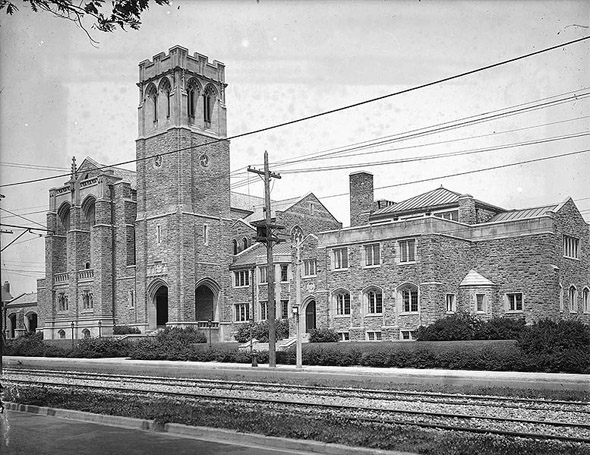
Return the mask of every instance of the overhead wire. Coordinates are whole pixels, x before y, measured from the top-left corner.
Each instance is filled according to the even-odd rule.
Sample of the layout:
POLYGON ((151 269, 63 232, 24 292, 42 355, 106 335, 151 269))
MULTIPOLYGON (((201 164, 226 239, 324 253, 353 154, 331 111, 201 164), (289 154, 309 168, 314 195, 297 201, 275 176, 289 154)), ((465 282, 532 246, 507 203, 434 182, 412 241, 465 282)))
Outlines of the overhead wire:
MULTIPOLYGON (((580 38, 525 54, 464 72, 419 85, 347 105, 276 124, 231 136, 232 137, 222 138, 196 145, 193 145, 175 150, 160 153, 161 157, 167 155, 210 145, 217 143, 252 135, 295 124, 365 105, 400 95, 429 87, 491 69, 558 49, 588 40, 590 36, 585 36, 580 38)), ((62 177, 68 177, 70 174, 63 174, 53 176, 1 184, 0 187, 10 187, 54 179, 62 177)), ((115 166, 120 166, 137 162, 141 160, 151 159, 151 157, 145 157, 124 161, 113 165, 101 167, 104 168, 111 168, 115 166)))

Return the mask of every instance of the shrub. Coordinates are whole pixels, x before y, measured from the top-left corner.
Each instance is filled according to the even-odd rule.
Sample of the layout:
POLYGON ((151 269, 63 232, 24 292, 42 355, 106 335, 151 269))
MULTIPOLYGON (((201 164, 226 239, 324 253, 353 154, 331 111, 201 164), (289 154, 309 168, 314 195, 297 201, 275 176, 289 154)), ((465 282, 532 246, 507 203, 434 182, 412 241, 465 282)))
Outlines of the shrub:
POLYGON ((124 325, 122 326, 114 326, 113 330, 113 334, 116 335, 136 334, 140 334, 141 332, 139 328, 124 325))
POLYGON ((70 351, 70 349, 66 349, 55 346, 46 345, 43 341, 43 336, 42 332, 31 334, 27 334, 21 337, 7 341, 4 345, 2 354, 5 355, 42 357, 66 357, 70 351))
POLYGON ((309 342, 312 343, 337 342, 339 339, 338 333, 334 329, 330 328, 325 328, 321 329, 312 329, 309 333, 309 342))
POLYGON ((420 341, 444 341, 467 340, 473 339, 475 333, 481 324, 480 320, 468 313, 462 313, 460 312, 438 320, 429 326, 420 326, 416 333, 416 339, 420 341))
MULTIPOLYGON (((252 332, 252 338, 264 343, 268 342, 269 338, 269 324, 268 320, 255 323, 249 322, 245 324, 241 324, 237 332, 234 337, 237 342, 244 343, 250 341, 250 335, 252 332)), ((275 320, 275 330, 276 340, 280 340, 289 337, 289 325, 287 320, 275 320)))
POLYGON ((418 341, 444 341, 467 340, 489 340, 518 339, 525 327, 525 323, 524 319, 502 318, 494 318, 488 321, 483 321, 468 313, 462 313, 460 312, 438 320, 434 323, 428 326, 420 326, 415 334, 418 341))
POLYGON ((518 342, 518 346, 526 359, 528 367, 533 371, 581 373, 583 374, 590 373, 590 327, 577 320, 562 320, 557 322, 547 319, 536 322, 530 326, 525 327, 518 342))
POLYGON ((74 349, 70 354, 70 357, 83 358, 97 358, 120 357, 127 357, 130 351, 130 347, 129 343, 123 340, 119 340, 112 338, 85 338, 80 340, 74 349))

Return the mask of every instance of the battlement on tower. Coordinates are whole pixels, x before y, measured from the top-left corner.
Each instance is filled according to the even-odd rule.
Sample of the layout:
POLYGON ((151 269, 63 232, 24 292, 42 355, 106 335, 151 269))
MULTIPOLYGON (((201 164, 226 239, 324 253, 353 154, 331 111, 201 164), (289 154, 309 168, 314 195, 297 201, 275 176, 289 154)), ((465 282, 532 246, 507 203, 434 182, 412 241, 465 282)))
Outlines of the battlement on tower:
POLYGON ((207 56, 197 53, 190 55, 188 49, 178 45, 169 49, 169 53, 162 52, 154 55, 152 60, 145 60, 139 63, 139 82, 143 83, 156 78, 177 68, 181 68, 187 70, 191 73, 220 83, 225 84, 225 64, 216 60, 210 63, 207 56))

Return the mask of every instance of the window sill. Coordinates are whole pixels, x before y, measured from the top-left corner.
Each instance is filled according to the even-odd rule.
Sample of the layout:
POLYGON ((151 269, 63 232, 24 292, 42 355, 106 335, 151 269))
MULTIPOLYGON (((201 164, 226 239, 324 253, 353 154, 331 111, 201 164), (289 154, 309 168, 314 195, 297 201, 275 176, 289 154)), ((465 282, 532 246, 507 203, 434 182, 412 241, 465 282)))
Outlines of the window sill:
POLYGON ((374 265, 365 265, 364 264, 363 269, 367 269, 380 268, 381 266, 381 264, 378 264, 374 265))
POLYGON ((408 265, 415 264, 418 262, 416 261, 411 261, 403 262, 399 261, 401 262, 396 262, 397 265, 408 265))
POLYGON ((570 260, 580 261, 580 259, 575 257, 565 256, 566 255, 562 256, 566 259, 572 259, 570 260))
POLYGON ((509 314, 520 314, 524 313, 524 310, 507 310, 506 313, 509 314))
POLYGON ((342 319, 346 318, 350 318, 352 316, 349 314, 342 314, 340 315, 335 315, 334 318, 338 318, 342 319))
POLYGON ((81 313, 85 314, 84 313, 88 314, 89 313, 93 313, 94 311, 94 309, 92 308, 88 308, 90 309, 85 309, 81 310, 81 313))
POLYGON ((455 311, 446 311, 446 314, 450 314, 448 315, 454 314, 457 312, 455 311))
POLYGON ((402 316, 417 315, 421 312, 418 311, 414 311, 416 312, 400 312, 400 314, 398 315, 402 316))
POLYGON ((367 313, 366 312, 365 317, 382 317, 383 315, 382 311, 381 313, 367 313))
POLYGON ((334 272, 347 271, 350 269, 348 268, 340 268, 338 269, 333 269, 330 271, 334 272))
POLYGON ((235 289, 247 289, 251 286, 249 285, 246 285, 242 286, 234 286, 235 289))
POLYGON ((301 277, 304 279, 308 279, 315 278, 318 276, 316 275, 305 275, 301 277))

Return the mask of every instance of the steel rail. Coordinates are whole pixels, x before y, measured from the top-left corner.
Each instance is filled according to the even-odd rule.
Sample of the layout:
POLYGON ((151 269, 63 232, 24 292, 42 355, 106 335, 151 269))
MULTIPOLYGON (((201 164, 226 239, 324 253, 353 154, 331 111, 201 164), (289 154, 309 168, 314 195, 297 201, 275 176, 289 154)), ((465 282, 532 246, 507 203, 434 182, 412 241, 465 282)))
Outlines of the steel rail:
MULTIPOLYGON (((323 403, 304 402, 292 400, 282 400, 251 397, 228 397, 207 395, 202 393, 188 392, 159 391, 87 384, 47 384, 55 388, 74 387, 82 389, 95 389, 107 391, 116 391, 128 394, 159 395, 165 397, 169 396, 193 399, 201 399, 224 402, 231 401, 253 403, 264 405, 297 406, 301 408, 311 408, 315 410, 322 408, 339 411, 359 411, 367 413, 377 413, 404 414, 431 417, 470 420, 487 420, 497 422, 516 422, 523 424, 590 429, 590 424, 573 424, 565 422, 557 422, 544 420, 540 421, 477 415, 438 413, 427 411, 417 411, 362 407, 352 405, 323 403)), ((359 416, 346 416, 355 420, 374 423, 404 425, 413 425, 424 427, 478 433, 488 433, 529 438, 560 440, 562 441, 590 443, 590 438, 538 433, 517 432, 488 428, 469 427, 439 423, 417 422, 409 420, 388 419, 359 416)), ((8 379, 5 383, 19 383, 41 387, 45 387, 45 383, 41 385, 32 381, 8 379)))
POLYGON ((587 407, 588 410, 576 410, 575 412, 586 413, 590 414, 590 403, 578 401, 552 400, 490 396, 407 391, 351 388, 331 388, 319 386, 308 386, 292 384, 217 380, 182 378, 174 378, 161 376, 117 375, 104 373, 82 372, 75 372, 55 370, 20 369, 5 368, 5 372, 19 374, 23 373, 44 376, 53 375, 61 377, 68 376, 85 378, 92 377, 103 380, 117 382, 124 380, 139 380, 155 384, 167 383, 174 385, 187 387, 192 386, 202 387, 198 383, 206 384, 210 387, 214 385, 224 385, 233 390, 235 386, 244 387, 259 387, 265 390, 276 388, 287 388, 305 391, 313 391, 317 393, 329 393, 333 396, 344 396, 340 393, 350 393, 354 398, 375 399, 372 395, 379 395, 378 399, 389 401, 410 401, 414 398, 418 398, 422 401, 438 404, 486 406, 490 407, 499 406, 506 408, 522 409, 544 411, 551 410, 545 407, 540 407, 539 403, 546 405, 587 407), (534 405, 523 408, 513 403, 518 403, 534 405), (443 401, 436 398, 447 398, 454 401, 443 401), (456 400, 466 400, 466 402, 460 402, 456 400), (478 404, 478 400, 485 402, 478 404), (429 401, 423 398, 431 398, 429 401))

